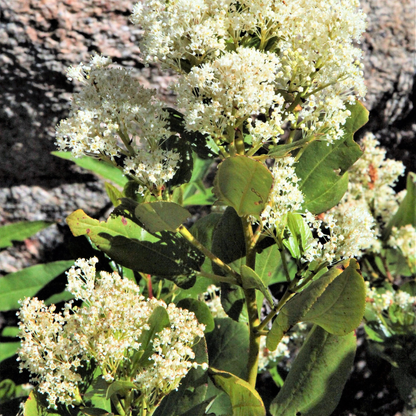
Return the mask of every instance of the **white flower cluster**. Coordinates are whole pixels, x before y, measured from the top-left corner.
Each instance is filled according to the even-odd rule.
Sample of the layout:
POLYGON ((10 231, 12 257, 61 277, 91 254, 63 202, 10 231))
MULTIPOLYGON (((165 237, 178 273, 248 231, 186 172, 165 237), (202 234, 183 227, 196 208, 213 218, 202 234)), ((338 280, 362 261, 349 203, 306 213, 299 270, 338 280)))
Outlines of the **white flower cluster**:
POLYGON ((273 176, 273 187, 270 194, 268 203, 261 215, 261 219, 265 228, 271 231, 279 226, 279 224, 285 215, 289 212, 301 211, 304 199, 303 195, 298 186, 299 179, 296 174, 294 166, 296 160, 291 157, 286 157, 281 159, 276 159, 271 172, 273 176))
POLYGON ((217 137, 226 122, 231 129, 235 124, 235 117, 262 115, 267 120, 252 126, 249 121, 250 134, 257 133, 256 139, 260 144, 270 140, 271 135, 276 143, 284 122, 290 121, 295 128, 301 129, 304 135, 317 135, 322 139, 330 142, 342 135, 342 126, 349 114, 344 103, 353 103, 357 97, 364 97, 366 91, 363 78, 362 66, 359 62, 361 51, 352 45, 354 41, 358 41, 365 28, 365 16, 358 8, 358 0, 296 0, 286 1, 264 0, 199 0, 191 2, 184 0, 143 0, 134 6, 132 21, 144 29, 144 37, 141 46, 145 62, 157 61, 185 75, 177 89, 178 99, 187 111, 186 127, 190 130, 199 129, 217 137), (260 97, 252 102, 249 97, 260 97), (271 86, 275 91, 274 98, 271 86))
POLYGON ((393 305, 400 307, 404 311, 408 311, 414 318, 414 314, 416 302, 416 296, 413 296, 406 292, 402 290, 390 290, 382 288, 377 289, 370 286, 370 283, 366 281, 367 295, 367 301, 376 312, 381 313, 388 310, 393 305))
POLYGON ((364 204, 358 204, 354 201, 340 204, 335 207, 327 213, 316 218, 308 212, 305 215, 305 220, 309 225, 310 228, 316 232, 317 238, 310 242, 303 254, 304 261, 312 262, 313 260, 324 261, 330 264, 343 259, 347 259, 353 257, 360 258, 364 251, 378 245, 377 235, 375 231, 375 223, 374 219, 364 204))
POLYGON ((392 228, 392 232, 388 243, 391 247, 395 248, 399 248, 403 255, 406 259, 411 270, 416 272, 416 231, 414 227, 410 224, 399 228, 395 227, 392 228))
MULTIPOLYGON (((205 133, 215 138, 221 138, 227 127, 233 129, 241 125, 249 116, 263 114, 267 112, 276 105, 282 106, 284 102, 283 96, 275 92, 274 81, 281 65, 277 55, 270 53, 241 47, 235 52, 227 52, 214 61, 205 63, 200 67, 193 67, 189 74, 182 77, 176 88, 179 106, 185 110, 185 121, 188 129, 205 133)), ((280 133, 282 121, 278 111, 277 116, 273 118, 273 124, 267 138, 280 133)))
POLYGON ((198 323, 193 312, 181 309, 172 304, 168 306, 162 301, 154 299, 145 300, 136 284, 113 273, 102 272, 97 277, 95 266, 98 260, 94 258, 89 260, 79 259, 68 272, 68 290, 85 303, 81 308, 72 307, 72 303, 66 304, 62 313, 55 313, 54 305, 48 308, 38 299, 25 299, 19 312, 22 343, 19 352, 22 368, 26 368, 31 372, 40 392, 46 393, 50 407, 56 407, 57 402, 67 405, 78 404, 80 399, 78 389, 81 378, 77 371, 83 362, 93 362, 101 369, 104 379, 109 383, 115 380, 128 380, 136 384, 137 391, 146 398, 147 403, 155 405, 167 394, 178 386, 181 380, 193 365, 192 361, 195 357, 192 348, 196 340, 204 335, 204 325, 198 323), (160 332, 155 334, 152 341, 152 352, 147 363, 140 368, 132 367, 131 357, 141 349, 140 337, 144 331, 149 329, 149 318, 158 306, 165 308, 169 317, 170 324, 160 332))
POLYGON ((131 75, 129 71, 121 68, 110 68, 111 59, 96 55, 91 58, 90 65, 81 65, 68 69, 68 77, 82 81, 83 89, 73 97, 71 116, 57 125, 56 138, 58 147, 62 150, 70 150, 77 157, 88 155, 108 160, 122 168, 127 175, 134 176, 141 185, 150 188, 159 188, 174 176, 178 165, 179 155, 171 151, 162 150, 159 145, 172 134, 168 128, 167 114, 164 112, 162 103, 155 98, 155 92, 144 88, 131 75))
POLYGON ((402 162, 390 159, 386 159, 386 151, 379 147, 379 143, 372 133, 367 133, 361 142, 364 152, 363 156, 349 169, 349 183, 348 192, 343 199, 349 199, 364 200, 373 211, 375 217, 380 217, 382 222, 386 224, 397 209, 399 202, 396 194, 393 188, 399 176, 403 175, 405 168, 402 162))

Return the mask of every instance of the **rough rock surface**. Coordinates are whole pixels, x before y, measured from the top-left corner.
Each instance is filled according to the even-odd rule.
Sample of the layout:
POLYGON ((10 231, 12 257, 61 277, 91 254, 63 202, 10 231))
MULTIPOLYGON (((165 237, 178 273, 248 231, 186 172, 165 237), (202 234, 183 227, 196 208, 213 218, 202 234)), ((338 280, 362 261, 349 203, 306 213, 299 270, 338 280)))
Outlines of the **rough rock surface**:
MULTIPOLYGON (((54 148, 54 128, 58 121, 67 115, 70 97, 75 87, 66 79, 65 70, 69 65, 87 61, 93 50, 108 55, 121 65, 132 68, 135 74, 146 86, 156 88, 169 103, 174 100, 168 85, 174 80, 174 76, 162 73, 157 67, 144 68, 140 63, 138 41, 141 32, 128 21, 132 5, 129 0, 0 0, 0 156, 0 225, 22 220, 48 219, 62 225, 68 213, 80 207, 90 214, 96 216, 103 212, 108 202, 102 182, 90 174, 74 168, 71 164, 49 155, 54 148)), ((389 147, 391 155, 403 159, 411 170, 416 168, 410 158, 416 128, 413 105, 414 93, 414 6, 412 0, 366 0, 361 4, 369 19, 368 31, 365 35, 363 45, 368 91, 366 106, 372 111, 367 129, 379 134, 381 140, 389 147)), ((46 260, 45 251, 62 243, 65 227, 60 226, 47 229, 25 243, 0 252, 0 275, 46 260)))

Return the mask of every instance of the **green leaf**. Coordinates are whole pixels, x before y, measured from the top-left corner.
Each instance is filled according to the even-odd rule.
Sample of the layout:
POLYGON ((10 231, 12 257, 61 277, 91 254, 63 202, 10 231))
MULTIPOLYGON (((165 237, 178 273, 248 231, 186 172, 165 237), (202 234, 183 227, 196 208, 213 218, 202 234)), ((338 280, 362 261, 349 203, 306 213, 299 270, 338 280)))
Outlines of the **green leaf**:
POLYGON ((121 204, 120 199, 123 197, 123 193, 115 187, 115 186, 108 182, 105 182, 105 187, 108 197, 109 195, 110 200, 115 207, 121 204))
POLYGON ((234 208, 239 216, 243 216, 252 215, 258 218, 264 209, 273 183, 273 177, 270 171, 260 162, 245 156, 237 156, 227 158, 219 165, 217 174, 214 183, 214 193, 219 199, 229 206, 234 208))
POLYGON ((74 295, 71 293, 67 291, 63 291, 63 292, 55 294, 49 297, 45 302, 46 305, 56 304, 60 302, 65 302, 70 300, 74 298, 74 295))
POLYGON ((28 398, 25 403, 23 412, 24 416, 62 416, 58 413, 50 412, 45 409, 40 403, 39 399, 39 395, 37 394, 33 391, 31 391, 28 398))
POLYGON ((194 161, 194 165, 191 179, 190 179, 189 183, 186 187, 184 193, 184 199, 188 198, 195 194, 198 189, 202 191, 201 186, 203 178, 205 177, 210 167, 213 163, 211 159, 202 159, 194 153, 193 157, 194 161))
POLYGON ((326 211, 336 205, 341 199, 348 187, 348 175, 347 170, 363 153, 358 145, 353 141, 353 134, 367 122, 368 118, 368 112, 359 101, 354 106, 350 106, 351 115, 343 126, 344 136, 332 144, 325 142, 315 141, 309 144, 303 152, 296 166, 296 170, 297 176, 301 179, 300 183, 300 189, 304 195, 304 202, 303 207, 314 214, 318 214, 326 211))
MULTIPOLYGON (((245 257, 245 242, 241 219, 232 207, 228 207, 225 211, 214 230, 212 240, 212 247, 211 252, 227 264, 234 262, 239 259, 245 257)), ((244 314, 245 306, 245 299, 243 291, 240 286, 225 284, 221 284, 221 302, 225 312, 233 319, 238 321, 241 314, 244 314)), ((215 274, 222 275, 224 271, 215 264, 211 264, 215 274)))
MULTIPOLYGON (((205 410, 209 402, 205 399, 208 385, 208 377, 206 372, 200 367, 197 368, 192 368, 187 375, 181 382, 177 390, 172 392, 162 400, 161 404, 155 411, 154 416, 205 416, 205 410)), ((205 340, 201 339, 193 348, 195 355, 195 361, 199 364, 208 363, 207 346, 205 340)))
POLYGON ((189 182, 191 178, 193 169, 193 160, 192 149, 190 143, 184 138, 180 136, 176 135, 172 135, 166 140, 161 143, 161 148, 165 150, 173 151, 175 153, 181 155, 177 167, 177 169, 172 179, 169 180, 166 184, 167 187, 171 187, 183 184, 189 182))
POLYGON ((255 289, 260 291, 265 297, 269 303, 270 306, 273 307, 274 303, 270 292, 261 279, 254 270, 249 267, 245 265, 242 265, 240 270, 242 279, 243 289, 255 289))
POLYGON ((76 158, 74 157, 71 152, 59 151, 52 151, 51 154, 60 158, 71 161, 83 168, 91 171, 101 176, 106 179, 110 180, 116 184, 120 186, 124 186, 128 181, 128 180, 119 169, 112 165, 106 162, 90 157, 84 156, 86 157, 76 158))
POLYGON ((350 259, 342 262, 332 268, 300 293, 296 295, 284 306, 275 320, 267 337, 267 348, 274 351, 278 344, 288 330, 298 322, 309 322, 317 324, 329 332, 336 335, 344 335, 350 332, 358 326, 363 318, 365 306, 365 286, 363 278, 358 272, 358 264, 355 259, 350 259))
MULTIPOLYGON (((212 245, 214 232, 219 222, 222 218, 222 214, 218 213, 211 213, 201 218, 196 221, 189 230, 194 237, 204 246, 209 250, 212 251, 212 245)), ((210 258, 206 258, 201 268, 204 272, 209 273, 214 273, 211 262, 210 258)))
POLYGON ((183 140, 191 145, 192 149, 200 158, 204 159, 211 158, 217 156, 217 153, 211 144, 212 140, 210 141, 208 136, 199 132, 191 132, 186 130, 184 123, 184 118, 183 114, 172 108, 164 108, 169 114, 169 122, 171 130, 175 132, 179 133, 183 140))
POLYGON ((149 366, 151 363, 150 356, 154 353, 153 348, 152 341, 155 336, 155 334, 161 332, 165 328, 170 326, 169 316, 167 311, 163 306, 158 306, 153 311, 147 322, 149 329, 142 332, 137 342, 140 343, 140 350, 133 355, 131 367, 132 369, 131 377, 137 372, 137 368, 149 366))
POLYGON ((410 224, 416 227, 416 174, 412 172, 409 172, 407 178, 406 190, 406 194, 399 207, 397 211, 391 219, 383 232, 383 240, 386 241, 390 235, 393 227, 401 228, 406 225, 410 224))
POLYGON ((48 283, 58 276, 74 264, 73 260, 68 261, 60 261, 44 264, 32 266, 17 272, 6 275, 0 279, 0 311, 7 311, 20 308, 18 301, 21 299, 33 296, 48 283))
POLYGON ((177 303, 177 307, 188 310, 195 313, 196 319, 197 317, 198 322, 205 325, 205 333, 211 332, 214 328, 214 320, 207 304, 198 300, 190 298, 184 298, 177 303))
POLYGON ((236 322, 229 318, 215 318, 215 327, 213 331, 206 334, 206 338, 208 349, 209 362, 210 366, 229 372, 241 378, 245 377, 247 370, 246 366, 248 358, 249 335, 247 325, 240 322, 236 322))
POLYGON ((356 347, 356 338, 353 332, 343 336, 339 336, 330 334, 318 326, 314 326, 294 362, 282 388, 271 404, 270 413, 274 416, 330 416, 339 402, 343 388, 348 378, 353 364, 356 347))
POLYGON ((0 362, 6 359, 11 357, 16 354, 17 350, 20 346, 20 342, 3 342, 1 343, 0 344, 0 362))
POLYGON ((12 224, 7 225, 0 227, 0 248, 9 247, 13 245, 13 241, 23 241, 28 238, 32 236, 41 230, 46 228, 53 224, 52 222, 42 221, 23 221, 12 224))
POLYGON ((266 416, 266 411, 260 396, 254 388, 247 382, 228 372, 218 370, 214 368, 209 368, 209 375, 216 387, 224 391, 229 397, 231 401, 233 412, 233 416, 266 416))
POLYGON ((207 188, 209 189, 204 189, 204 191, 202 192, 198 192, 190 196, 183 200, 183 206, 202 205, 212 205, 215 201, 216 199, 212 192, 212 188, 207 188))
MULTIPOLYGON (((81 210, 77 210, 67 218, 67 222, 72 232, 75 236, 87 235, 96 246, 107 254, 115 261, 125 267, 144 273, 164 277, 174 281, 179 286, 185 288, 192 287, 195 281, 195 270, 199 271, 205 257, 184 239, 176 234, 165 232, 154 235, 150 234, 134 222, 135 218, 126 208, 125 215, 111 217, 105 222, 101 222, 90 217, 81 210)), ((121 206, 116 208, 120 213, 121 206)))
POLYGON ((287 213, 287 227, 290 232, 290 236, 282 242, 288 249, 290 253, 295 259, 299 260, 305 251, 307 251, 310 245, 313 240, 313 236, 311 231, 309 227, 306 223, 304 219, 300 214, 292 213, 287 213))
MULTIPOLYGON (((281 259, 281 256, 277 244, 268 247, 256 256, 256 272, 260 277, 266 286, 270 286, 272 284, 286 282, 286 277, 281 259)), ((293 258, 288 258, 287 261, 290 275, 293 278, 297 270, 296 263, 293 258)))
POLYGON ((94 372, 94 378, 83 396, 84 401, 87 405, 87 408, 98 408, 106 411, 111 413, 111 400, 107 399, 106 395, 109 383, 108 383, 103 379, 101 371, 99 368, 96 368, 94 372))
POLYGON ((191 215, 187 210, 179 205, 172 202, 161 201, 151 202, 136 205, 135 214, 143 225, 145 229, 152 233, 163 231, 168 231, 175 232, 178 227, 191 215))
POLYGON ((116 380, 109 385, 106 392, 106 398, 107 400, 111 398, 114 394, 120 394, 123 398, 131 389, 137 390, 137 388, 135 384, 129 381, 125 380, 116 380))
POLYGON ((20 331, 18 327, 11 326, 7 326, 2 329, 1 334, 2 337, 17 337, 20 331))
POLYGON ((114 414, 106 410, 101 408, 93 407, 81 407, 80 410, 82 413, 88 416, 111 416, 114 414))

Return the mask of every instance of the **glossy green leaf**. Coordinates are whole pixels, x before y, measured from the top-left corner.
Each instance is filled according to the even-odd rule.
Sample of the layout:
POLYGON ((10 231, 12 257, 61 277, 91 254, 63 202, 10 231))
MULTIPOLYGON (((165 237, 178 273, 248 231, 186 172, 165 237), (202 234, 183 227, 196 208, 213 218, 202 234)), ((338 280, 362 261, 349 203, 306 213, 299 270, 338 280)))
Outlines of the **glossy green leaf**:
POLYGON ((282 388, 271 404, 270 413, 274 416, 330 416, 339 402, 343 388, 348 378, 353 364, 356 347, 356 338, 353 332, 343 336, 332 335, 318 326, 314 326, 294 362, 282 388))
POLYGON ((267 346, 268 350, 274 350, 287 331, 298 322, 309 322, 317 324, 329 332, 336 335, 344 335, 350 332, 358 326, 363 318, 365 306, 365 286, 364 281, 358 270, 358 264, 355 259, 350 259, 342 262, 332 268, 300 293, 296 295, 284 306, 275 320, 267 337, 267 346))
POLYGON ((42 221, 23 221, 12 224, 10 224, 0 227, 0 248, 9 247, 13 245, 13 241, 23 241, 28 238, 32 236, 41 230, 46 228, 53 224, 52 222, 42 221))
POLYGON ((266 410, 260 396, 254 388, 250 386, 250 384, 242 379, 228 372, 218 370, 214 368, 209 368, 209 375, 216 387, 221 389, 229 396, 233 411, 233 416, 266 416, 266 410))
POLYGON ((105 187, 107 194, 109 197, 111 202, 115 207, 119 205, 120 205, 121 201, 119 200, 123 197, 123 193, 113 185, 109 182, 105 182, 105 187))
MULTIPOLYGON (((159 407, 155 411, 154 416, 205 416, 205 410, 208 405, 207 397, 208 379, 207 373, 200 367, 196 368, 192 368, 187 375, 181 382, 178 388, 163 399, 159 407)), ((195 355, 195 360, 198 364, 207 363, 208 361, 207 346, 205 340, 201 339, 193 348, 195 355)))
POLYGON ((264 209, 273 183, 273 177, 270 171, 260 162, 245 156, 236 156, 225 159, 219 166, 214 183, 214 193, 219 199, 229 206, 234 208, 239 216, 252 215, 258 217, 264 209))
POLYGON ((0 345, 0 362, 6 359, 11 357, 16 354, 17 350, 20 346, 20 342, 1 342, 0 345))
POLYGON ((399 207, 397 211, 391 219, 383 232, 383 239, 386 241, 390 235, 393 227, 401 228, 403 226, 410 224, 416 227, 416 174, 412 172, 409 172, 407 178, 406 190, 406 194, 399 207))
POLYGON ((254 270, 249 267, 245 265, 242 265, 240 270, 242 279, 243 289, 255 289, 260 291, 265 297, 269 303, 270 306, 272 307, 274 303, 273 302, 272 296, 268 288, 254 270))
POLYGON ((144 273, 168 278, 174 281, 178 286, 186 288, 192 287, 195 281, 194 272, 199 271, 205 257, 184 239, 172 233, 164 232, 152 235, 136 224, 132 215, 126 209, 125 216, 111 216, 106 222, 101 222, 90 217, 81 210, 77 210, 67 218, 67 222, 74 236, 87 235, 98 248, 106 253, 116 262, 128 268, 144 273))
POLYGON ((188 310, 195 313, 196 319, 197 317, 198 322, 205 325, 205 333, 211 332, 214 328, 214 320, 208 306, 205 302, 190 298, 184 298, 177 303, 177 307, 188 310))
POLYGON ((158 201, 156 202, 151 202, 139 204, 136 206, 135 213, 136 216, 143 225, 145 229, 152 233, 163 231, 168 231, 175 232, 178 227, 191 215, 186 209, 175 203, 163 201, 158 201))
POLYGON ((6 275, 0 279, 0 311, 6 311, 20 308, 18 301, 26 297, 31 297, 33 296, 48 283, 58 276, 74 264, 73 260, 67 261, 60 261, 44 264, 32 266, 17 272, 6 275))
POLYGON ((71 161, 83 168, 91 171, 101 176, 105 179, 111 180, 111 181, 120 186, 124 186, 128 181, 128 180, 119 169, 112 165, 106 162, 90 157, 85 156, 80 158, 75 158, 71 152, 59 151, 52 151, 51 154, 60 158, 71 161))
POLYGON ((213 331, 206 334, 206 339, 208 348, 209 362, 210 366, 214 367, 221 370, 229 372, 241 378, 245 377, 247 370, 246 366, 248 358, 249 335, 247 325, 240 322, 236 322, 229 318, 215 318, 215 327, 213 331))
POLYGON ((353 141, 353 134, 367 122, 368 118, 368 112, 359 101, 354 105, 349 107, 351 115, 347 120, 343 127, 344 133, 343 137, 331 144, 324 141, 315 141, 308 145, 303 152, 296 166, 296 172, 301 181, 299 182, 300 188, 304 195, 304 202, 303 207, 314 214, 318 214, 326 211, 336 205, 340 200, 346 191, 348 186, 348 175, 347 170, 363 153, 358 145, 353 141))

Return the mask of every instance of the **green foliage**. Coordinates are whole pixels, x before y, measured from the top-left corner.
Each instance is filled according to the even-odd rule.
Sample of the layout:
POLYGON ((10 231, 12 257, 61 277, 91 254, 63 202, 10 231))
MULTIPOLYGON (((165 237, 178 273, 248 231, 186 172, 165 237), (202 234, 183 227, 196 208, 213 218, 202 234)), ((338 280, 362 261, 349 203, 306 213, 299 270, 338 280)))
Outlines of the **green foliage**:
POLYGON ((360 148, 353 140, 353 134, 367 122, 368 118, 368 112, 361 103, 357 102, 354 106, 350 107, 351 115, 347 120, 343 128, 345 132, 343 137, 331 144, 323 141, 315 141, 309 144, 301 155, 296 166, 296 173, 301 180, 300 184, 300 188, 304 195, 305 199, 304 208, 315 214, 321 213, 331 208, 337 204, 347 190, 348 182, 348 175, 347 170, 363 153, 360 148))
MULTIPOLYGON (((192 369, 182 381, 178 389, 165 397, 160 405, 155 411, 154 416, 205 416, 205 410, 211 399, 207 396, 208 382, 208 374, 200 367, 192 369)), ((203 339, 193 347, 195 354, 195 361, 200 364, 208 362, 207 346, 205 340, 203 339)))
POLYGON ((267 338, 267 349, 274 350, 287 331, 298 322, 309 322, 317 324, 330 333, 336 335, 344 335, 350 332, 359 325, 364 314, 365 302, 365 285, 362 277, 358 272, 358 263, 352 259, 343 262, 332 268, 317 280, 312 283, 300 293, 296 295, 284 306, 275 320, 267 338))
POLYGON ((116 188, 115 186, 108 182, 105 182, 105 189, 110 199, 110 200, 115 207, 119 205, 121 203, 120 199, 123 197, 123 193, 116 188))
POLYGON ((226 158, 219 166, 214 185, 214 192, 219 199, 229 206, 234 208, 239 216, 252 215, 258 217, 264 209, 272 186, 273 180, 271 173, 263 164, 248 157, 240 156, 226 158))
POLYGON ((205 333, 211 332, 214 328, 214 320, 210 311, 206 303, 195 299, 189 298, 182 298, 176 305, 180 308, 188 310, 195 313, 195 315, 199 323, 205 324, 205 333))
POLYGON ((236 322, 228 318, 216 318, 214 330, 206 334, 206 338, 208 349, 209 362, 210 366, 233 374, 238 377, 244 379, 247 371, 246 367, 248 356, 248 351, 249 335, 247 326, 240 322, 236 322))
POLYGON ((232 374, 227 372, 218 370, 210 367, 209 372, 210 377, 213 381, 216 387, 224 391, 229 397, 231 402, 233 414, 235 416, 266 416, 266 410, 260 397, 256 390, 248 383, 232 374))
POLYGON ((23 221, 0 227, 0 248, 4 248, 9 247, 13 245, 13 241, 23 241, 37 233, 37 232, 50 226, 53 222, 43 221, 23 221))
POLYGON ((0 311, 7 311, 19 308, 20 306, 18 302, 22 298, 35 296, 38 291, 66 270, 73 265, 74 261, 71 260, 67 261, 59 261, 46 264, 33 266, 14 273, 9 274, 0 279, 0 311))
POLYGON ((100 160, 90 157, 84 156, 86 157, 77 158, 73 157, 71 152, 59 151, 52 151, 51 154, 60 158, 71 161, 83 168, 91 171, 99 175, 105 179, 109 180, 120 186, 124 186, 128 181, 124 174, 116 167, 110 164, 100 160))
POLYGON ((268 301, 270 306, 273 306, 273 301, 272 296, 269 290, 255 271, 246 265, 242 265, 240 270, 242 278, 242 284, 244 289, 255 289, 260 291, 268 301))
POLYGON ((272 416, 330 416, 339 402, 343 388, 348 377, 354 360, 356 345, 356 338, 352 332, 344 336, 333 335, 316 325, 311 331, 294 362, 282 388, 272 403, 270 409, 272 416))
POLYGON ((416 173, 410 172, 407 177, 406 194, 399 207, 397 211, 391 219, 386 227, 383 232, 383 239, 387 240, 391 233, 392 228, 395 227, 399 228, 406 225, 410 224, 416 227, 416 173))
POLYGON ((111 217, 105 222, 101 222, 90 217, 81 210, 77 210, 67 218, 67 222, 72 232, 75 236, 87 235, 98 248, 103 251, 120 264, 131 269, 144 273, 161 276, 171 279, 179 286, 185 288, 191 287, 195 281, 195 271, 199 270, 205 258, 185 240, 173 233, 165 232, 151 234, 136 224, 132 219, 123 216, 111 217))
POLYGON ((155 202, 151 202, 139 204, 136 206, 135 213, 136 218, 138 219, 145 229, 151 233, 156 233, 162 231, 168 231, 175 232, 180 225, 191 215, 186 209, 175 203, 162 201, 157 201, 155 202))

